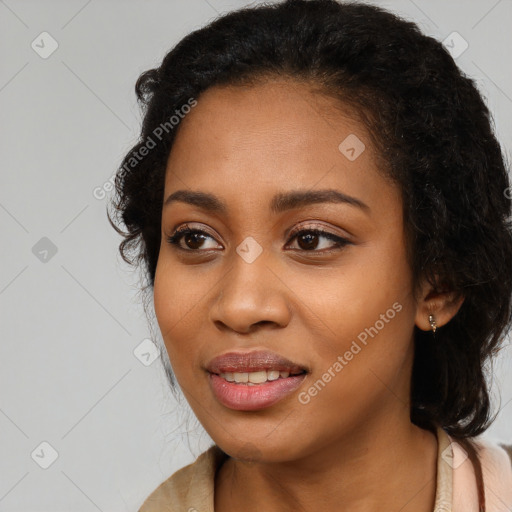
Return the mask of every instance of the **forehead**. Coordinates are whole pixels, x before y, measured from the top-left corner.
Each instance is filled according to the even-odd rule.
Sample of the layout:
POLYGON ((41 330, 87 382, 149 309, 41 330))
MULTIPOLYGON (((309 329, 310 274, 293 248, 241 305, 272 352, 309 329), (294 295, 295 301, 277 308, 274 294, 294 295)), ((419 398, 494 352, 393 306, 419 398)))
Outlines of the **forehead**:
POLYGON ((337 100, 314 91, 309 84, 279 79, 248 86, 216 86, 208 89, 199 96, 197 106, 181 121, 167 164, 165 197, 177 189, 206 190, 223 197, 243 194, 246 202, 252 198, 260 200, 276 190, 326 188, 335 188, 351 196, 360 197, 362 201, 383 190, 384 180, 377 167, 375 153, 366 127, 350 113, 350 109, 337 100))
MULTIPOLYGON (((306 146, 311 153, 317 146, 319 150, 326 149, 319 139, 330 132, 332 139, 337 140, 345 134, 358 133, 361 138, 368 138, 366 127, 356 119, 358 113, 347 104, 321 93, 318 85, 281 78, 274 78, 251 85, 229 86, 214 86, 203 92, 198 99, 198 104, 185 118, 180 124, 177 138, 190 137, 197 139, 204 137, 208 140, 217 140, 219 148, 223 142, 230 148, 250 148, 253 152, 260 146, 270 144, 275 152, 280 148, 285 152, 302 147, 306 144, 314 144, 314 147, 306 146)), ((326 145, 332 140, 326 140, 326 145)))

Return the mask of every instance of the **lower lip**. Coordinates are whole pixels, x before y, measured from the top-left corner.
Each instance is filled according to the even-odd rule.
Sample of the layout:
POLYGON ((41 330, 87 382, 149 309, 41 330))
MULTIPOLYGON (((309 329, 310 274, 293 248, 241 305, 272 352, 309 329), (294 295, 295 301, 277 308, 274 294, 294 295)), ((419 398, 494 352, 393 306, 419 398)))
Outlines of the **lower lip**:
POLYGON ((260 410, 271 406, 278 402, 296 390, 301 384, 306 377, 306 373, 295 376, 290 376, 286 378, 281 378, 252 386, 227 381, 223 378, 216 374, 210 373, 210 384, 215 395, 219 402, 230 409, 248 411, 260 410))

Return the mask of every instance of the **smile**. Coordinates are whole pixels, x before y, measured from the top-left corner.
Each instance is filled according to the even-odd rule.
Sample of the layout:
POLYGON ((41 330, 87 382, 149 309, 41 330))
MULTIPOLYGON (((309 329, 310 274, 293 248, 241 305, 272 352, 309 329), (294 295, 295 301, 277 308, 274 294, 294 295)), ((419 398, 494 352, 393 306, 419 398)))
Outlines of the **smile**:
POLYGON ((289 371, 268 370, 269 371, 263 370, 264 371, 248 372, 235 372, 221 373, 220 376, 228 382, 233 382, 239 384, 246 384, 250 386, 264 383, 270 381, 275 381, 279 379, 285 379, 289 377, 290 373, 289 371))
POLYGON ((209 375, 209 382, 211 391, 218 402, 229 409, 241 411, 255 411, 270 407, 282 400, 297 390, 307 376, 308 371, 305 367, 286 358, 276 353, 264 350, 245 352, 228 352, 213 358, 205 368, 209 375))

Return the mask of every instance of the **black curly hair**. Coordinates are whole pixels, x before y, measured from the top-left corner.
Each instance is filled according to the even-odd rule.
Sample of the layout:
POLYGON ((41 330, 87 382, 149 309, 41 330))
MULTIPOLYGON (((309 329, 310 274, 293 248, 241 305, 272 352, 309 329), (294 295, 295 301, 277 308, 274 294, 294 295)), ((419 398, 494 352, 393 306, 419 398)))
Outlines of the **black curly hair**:
POLYGON ((185 37, 166 55, 159 67, 142 73, 136 84, 136 94, 145 114, 139 140, 122 161, 115 179, 116 195, 112 202, 114 218, 125 225, 125 232, 109 217, 111 224, 124 238, 118 249, 126 263, 143 266, 149 287, 153 287, 161 239, 161 218, 166 164, 184 111, 207 89, 215 85, 247 85, 276 76, 316 85, 325 94, 339 99, 363 120, 382 160, 381 171, 401 189, 408 251, 416 291, 421 278, 425 276, 437 291, 452 291, 465 300, 454 318, 433 335, 415 327, 415 354, 412 374, 411 421, 420 426, 438 425, 460 440, 481 434, 495 418, 490 418, 491 403, 484 365, 498 351, 511 323, 512 261, 511 204, 506 161, 493 132, 491 115, 473 80, 464 75, 440 42, 421 33, 416 25, 376 6, 330 0, 289 0, 231 11, 185 37), (174 116, 178 123, 174 128, 168 121, 174 116), (150 141, 156 144, 148 151, 143 151, 150 141))

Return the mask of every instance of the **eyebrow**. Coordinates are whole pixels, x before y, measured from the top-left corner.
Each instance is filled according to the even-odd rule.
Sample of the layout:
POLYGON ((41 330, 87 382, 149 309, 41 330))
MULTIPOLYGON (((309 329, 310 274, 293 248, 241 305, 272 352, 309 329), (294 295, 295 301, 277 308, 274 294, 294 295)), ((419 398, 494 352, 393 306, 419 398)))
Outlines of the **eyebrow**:
MULTIPOLYGON (((323 203, 339 203, 346 204, 362 209, 368 214, 370 210, 369 206, 359 199, 348 195, 333 189, 327 189, 323 190, 297 190, 284 193, 279 193, 274 196, 270 204, 270 211, 275 214, 312 204, 323 203)), ((168 196, 164 203, 164 207, 174 202, 181 202, 196 206, 206 211, 214 213, 226 214, 228 209, 225 203, 220 200, 217 196, 209 193, 198 191, 178 190, 168 196)))

